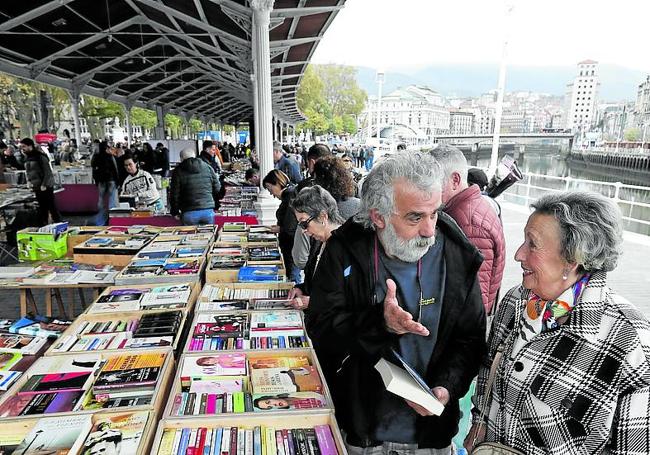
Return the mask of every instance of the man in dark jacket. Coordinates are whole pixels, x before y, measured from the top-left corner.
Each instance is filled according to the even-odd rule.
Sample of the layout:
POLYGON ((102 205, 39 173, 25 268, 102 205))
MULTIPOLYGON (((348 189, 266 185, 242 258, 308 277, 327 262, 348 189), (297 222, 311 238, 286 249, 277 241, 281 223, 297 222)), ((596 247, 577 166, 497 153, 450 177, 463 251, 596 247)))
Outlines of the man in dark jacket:
POLYGON ((26 157, 25 166, 27 180, 34 191, 36 199, 39 205, 39 210, 40 226, 48 225, 48 213, 51 214, 53 222, 61 222, 61 217, 55 203, 53 188, 54 186, 54 178, 49 159, 46 154, 40 151, 31 138, 23 138, 20 144, 22 150, 26 157))
POLYGON ((181 212, 181 219, 185 225, 213 224, 217 198, 220 188, 219 179, 213 170, 201 159, 196 157, 196 151, 188 147, 180 152, 181 163, 173 170, 171 178, 171 214, 176 217, 181 212))
POLYGON ((165 147, 163 143, 157 143, 156 148, 154 151, 154 170, 153 174, 161 175, 159 176, 163 177, 167 177, 169 172, 170 165, 169 164, 169 150, 165 147))
POLYGON ((346 433, 349 453, 360 453, 363 447, 391 450, 437 449, 428 453, 451 453, 451 441, 458 428, 459 400, 467 391, 485 354, 485 317, 477 277, 481 256, 449 217, 439 211, 441 204, 441 173, 439 165, 427 154, 404 152, 386 159, 372 169, 363 186, 361 212, 332 234, 323 253, 312 288, 307 325, 333 395, 339 423, 346 433), (445 408, 439 416, 430 415, 426 409, 387 392, 374 366, 381 356, 394 363, 392 350, 396 351, 424 380, 445 408))
POLYGON ((106 225, 109 217, 109 212, 110 208, 116 207, 118 203, 117 189, 119 180, 119 169, 112 150, 106 140, 99 143, 99 150, 93 156, 91 160, 91 165, 93 178, 98 188, 99 193, 98 204, 98 213, 95 221, 97 226, 106 225), (108 203, 104 200, 108 197, 108 203))
POLYGON ((274 141, 273 146, 273 159, 275 168, 285 173, 293 184, 299 184, 303 178, 300 172, 300 168, 296 160, 293 159, 286 156, 283 152, 282 144, 278 141, 274 141))
POLYGON ((221 172, 220 161, 216 158, 215 153, 215 146, 213 142, 209 140, 203 141, 203 149, 200 154, 200 158, 214 170, 218 177, 221 172))

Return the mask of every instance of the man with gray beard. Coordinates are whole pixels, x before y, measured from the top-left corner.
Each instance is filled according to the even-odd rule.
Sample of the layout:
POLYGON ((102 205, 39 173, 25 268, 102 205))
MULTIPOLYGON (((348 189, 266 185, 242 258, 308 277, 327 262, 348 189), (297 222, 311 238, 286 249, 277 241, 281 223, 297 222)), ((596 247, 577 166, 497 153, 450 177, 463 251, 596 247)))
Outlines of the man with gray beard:
POLYGON ((457 431, 460 414, 458 400, 464 396, 484 357, 485 316, 477 276, 482 259, 480 254, 451 219, 440 210, 442 174, 439 164, 428 154, 403 152, 383 160, 373 167, 363 184, 360 213, 333 233, 322 256, 312 289, 307 326, 334 398, 338 421, 345 433, 348 451, 353 455, 412 454, 417 449, 428 449, 423 454, 452 454, 451 439, 457 431), (391 350, 397 351, 406 362, 418 372, 446 408, 440 416, 432 416, 423 408, 386 391, 374 365, 381 356, 391 361, 391 350))

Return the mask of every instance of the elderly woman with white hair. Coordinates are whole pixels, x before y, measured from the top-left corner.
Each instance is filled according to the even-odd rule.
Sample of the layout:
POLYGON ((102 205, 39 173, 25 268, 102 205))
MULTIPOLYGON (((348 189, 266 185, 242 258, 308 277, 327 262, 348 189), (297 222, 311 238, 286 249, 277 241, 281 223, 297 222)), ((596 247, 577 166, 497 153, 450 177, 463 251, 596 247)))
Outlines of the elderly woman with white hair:
POLYGON ((196 158, 196 151, 190 147, 182 150, 180 154, 181 162, 173 171, 171 176, 170 195, 171 215, 176 216, 180 215, 182 221, 186 225, 214 224, 214 211, 217 206, 217 199, 220 188, 219 178, 209 165, 199 158, 196 158))
POLYGON ((614 203, 598 194, 586 192, 570 192, 546 195, 532 205, 534 209, 524 229, 524 242, 514 255, 522 268, 522 284, 508 291, 497 310, 489 341, 489 355, 481 369, 474 398, 473 426, 465 442, 465 448, 481 453, 474 445, 485 440, 483 447, 499 443, 526 454, 650 454, 650 323, 629 302, 614 293, 607 285, 607 273, 615 268, 621 252, 622 234, 620 212, 614 203))

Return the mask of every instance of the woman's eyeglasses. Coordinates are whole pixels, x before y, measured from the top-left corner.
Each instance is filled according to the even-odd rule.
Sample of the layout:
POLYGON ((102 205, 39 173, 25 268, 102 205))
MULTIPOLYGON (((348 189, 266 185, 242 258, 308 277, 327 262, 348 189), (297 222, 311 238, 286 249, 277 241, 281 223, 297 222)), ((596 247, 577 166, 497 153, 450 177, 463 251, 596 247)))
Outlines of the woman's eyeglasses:
POLYGON ((317 217, 313 216, 306 220, 298 222, 298 224, 303 230, 307 230, 311 221, 312 221, 317 217))

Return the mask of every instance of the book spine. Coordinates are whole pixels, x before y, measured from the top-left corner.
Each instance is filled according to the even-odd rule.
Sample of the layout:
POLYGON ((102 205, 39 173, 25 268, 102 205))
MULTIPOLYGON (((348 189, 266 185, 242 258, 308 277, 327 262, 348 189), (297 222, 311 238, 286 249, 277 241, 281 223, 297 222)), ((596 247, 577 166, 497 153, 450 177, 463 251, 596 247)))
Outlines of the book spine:
POLYGON ((233 400, 233 412, 236 413, 241 413, 245 412, 244 397, 244 393, 242 392, 235 392, 232 394, 233 400))
POLYGON ((216 394, 208 394, 207 396, 205 412, 207 414, 215 414, 216 412, 216 394))
POLYGON ((211 450, 213 442, 213 438, 214 432, 217 430, 211 429, 207 429, 203 451, 201 455, 210 455, 211 450))
POLYGON ((266 455, 277 455, 276 440, 276 434, 275 430, 271 427, 265 428, 266 451, 266 455))
POLYGON ((221 453, 223 455, 230 455, 230 446, 231 428, 225 427, 227 428, 223 428, 222 436, 221 453))
POLYGON ((230 442, 229 455, 239 455, 238 452, 238 428, 236 427, 231 427, 230 432, 230 442))
POLYGON ((339 455, 335 445, 330 427, 327 425, 318 425, 314 427, 316 433, 316 437, 318 442, 318 445, 321 455, 339 455))
POLYGON ((238 438, 237 451, 237 455, 245 455, 246 447, 246 432, 247 431, 242 428, 238 428, 238 438))
POLYGON ((315 431, 313 428, 306 428, 305 431, 305 435, 309 452, 309 455, 320 455, 320 449, 319 449, 315 431))
POLYGON ((198 429, 193 427, 190 431, 190 435, 187 449, 186 450, 186 455, 195 455, 196 442, 197 442, 198 429))
POLYGON ((170 432, 173 432, 173 442, 171 450, 168 455, 175 455, 178 453, 181 442, 182 434, 183 434, 182 429, 177 429, 174 431, 175 430, 170 430, 170 432))
POLYGON ((219 428, 215 429, 214 441, 213 441, 211 454, 209 455, 221 455, 221 444, 223 432, 223 428, 219 428))
POLYGON ((187 451, 189 444, 191 430, 188 428, 183 428, 182 431, 181 439, 178 450, 177 449, 176 455, 185 455, 187 451))
POLYGON ((297 447, 297 442, 294 438, 293 430, 289 429, 288 431, 287 429, 287 434, 288 444, 290 455, 297 455, 298 453, 296 449, 297 447))
POLYGON ((201 393, 201 398, 200 405, 199 409, 198 414, 202 415, 206 414, 206 406, 208 394, 207 393, 203 393, 202 395, 201 393))
POLYGON ((171 415, 178 415, 179 410, 182 402, 182 394, 176 394, 174 398, 174 400, 171 411, 171 415))
POLYGON ((202 427, 198 429, 197 434, 197 440, 195 444, 196 450, 195 449, 195 454, 200 455, 202 455, 205 447, 207 428, 202 427))
POLYGON ((291 449, 289 445, 289 434, 287 429, 282 429, 281 433, 282 435, 282 443, 283 441, 285 455, 295 455, 291 453, 291 449))
POLYGON ((246 429, 245 431, 244 429, 245 435, 245 440, 244 455, 253 455, 254 449, 254 431, 251 429, 246 429))
POLYGON ((253 450, 251 455, 263 455, 262 452, 262 444, 261 429, 259 426, 255 426, 253 430, 253 450))
POLYGON ((276 450, 277 455, 289 455, 285 453, 284 446, 284 444, 281 430, 276 430, 275 433, 276 450))

